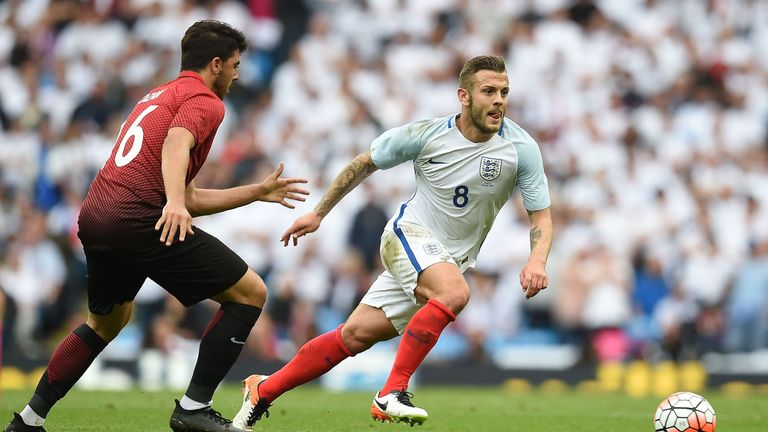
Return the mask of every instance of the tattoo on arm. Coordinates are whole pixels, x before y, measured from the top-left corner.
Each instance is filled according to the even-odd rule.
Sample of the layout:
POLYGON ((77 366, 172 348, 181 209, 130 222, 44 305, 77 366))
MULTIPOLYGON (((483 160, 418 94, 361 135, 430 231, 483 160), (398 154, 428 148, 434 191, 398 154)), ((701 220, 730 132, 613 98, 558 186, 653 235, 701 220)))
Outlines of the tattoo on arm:
POLYGON ((534 226, 530 231, 530 247, 532 251, 534 250, 538 243, 542 235, 542 232, 540 227, 538 226, 534 226))
POLYGON ((366 178, 378 169, 373 163, 368 153, 359 155, 348 164, 334 180, 314 210, 320 217, 325 217, 336 204, 348 193, 352 190, 366 178))

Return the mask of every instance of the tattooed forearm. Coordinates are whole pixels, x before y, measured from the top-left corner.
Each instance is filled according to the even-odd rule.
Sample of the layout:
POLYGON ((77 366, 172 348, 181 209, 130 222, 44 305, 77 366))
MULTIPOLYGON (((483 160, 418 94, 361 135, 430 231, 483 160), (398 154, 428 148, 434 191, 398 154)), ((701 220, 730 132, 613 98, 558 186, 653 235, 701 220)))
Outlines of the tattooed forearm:
POLYGON ((540 227, 538 226, 534 226, 530 231, 530 247, 532 251, 534 250, 542 236, 542 231, 540 227))
POLYGON ((315 208, 315 213, 324 218, 336 204, 348 193, 352 190, 371 174, 377 170, 377 168, 371 159, 370 153, 365 153, 359 155, 348 164, 333 181, 315 208))
POLYGON ((549 252, 552 244, 553 230, 553 226, 551 214, 551 210, 548 208, 542 210, 528 211, 529 218, 531 223, 530 236, 530 240, 531 254, 528 261, 540 262, 546 264, 549 252))

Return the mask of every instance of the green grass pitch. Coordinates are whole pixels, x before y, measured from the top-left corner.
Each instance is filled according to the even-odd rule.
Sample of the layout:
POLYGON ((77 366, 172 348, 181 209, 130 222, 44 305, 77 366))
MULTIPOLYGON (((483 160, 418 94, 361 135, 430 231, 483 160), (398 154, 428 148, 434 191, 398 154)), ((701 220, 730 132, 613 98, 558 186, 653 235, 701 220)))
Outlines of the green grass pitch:
MULTIPOLYGON (((587 394, 570 391, 554 394, 534 390, 528 393, 510 393, 497 388, 428 387, 415 389, 414 403, 428 410, 431 418, 422 426, 411 429, 401 424, 384 424, 371 420, 369 410, 372 396, 370 392, 332 393, 312 385, 285 394, 272 409, 270 418, 259 422, 254 430, 274 432, 319 432, 400 431, 405 429, 423 432, 440 431, 601 432, 653 432, 651 419, 658 401, 655 397, 638 399, 614 394, 587 394)), ((73 390, 50 414, 46 427, 51 432, 85 431, 102 432, 169 431, 168 420, 173 407, 173 399, 180 397, 182 392, 89 392, 73 390)), ((729 399, 717 393, 704 393, 717 412, 718 432, 765 432, 768 428, 768 398, 764 395, 729 399)), ((31 391, 5 391, 0 402, 0 414, 4 426, 14 411, 21 410, 28 399, 31 391)), ((228 386, 220 389, 215 396, 214 407, 228 417, 232 417, 240 405, 238 388, 228 386)))

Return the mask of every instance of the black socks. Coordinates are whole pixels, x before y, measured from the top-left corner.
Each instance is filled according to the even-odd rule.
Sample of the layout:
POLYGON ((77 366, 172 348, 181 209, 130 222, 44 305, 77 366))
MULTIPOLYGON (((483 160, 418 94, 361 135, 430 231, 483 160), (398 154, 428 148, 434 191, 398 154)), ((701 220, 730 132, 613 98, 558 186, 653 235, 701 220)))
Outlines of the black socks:
POLYGON ((205 331, 200 345, 198 358, 190 384, 185 394, 189 398, 197 402, 206 403, 210 401, 216 388, 225 376, 238 357, 253 326, 260 315, 262 309, 254 306, 229 302, 222 304, 220 309, 215 314, 205 331))
POLYGON ((40 380, 28 405, 40 416, 45 418, 54 404, 68 392, 80 378, 100 352, 106 347, 107 343, 94 331, 87 324, 83 324, 76 329, 57 347, 48 363, 48 367, 40 380))

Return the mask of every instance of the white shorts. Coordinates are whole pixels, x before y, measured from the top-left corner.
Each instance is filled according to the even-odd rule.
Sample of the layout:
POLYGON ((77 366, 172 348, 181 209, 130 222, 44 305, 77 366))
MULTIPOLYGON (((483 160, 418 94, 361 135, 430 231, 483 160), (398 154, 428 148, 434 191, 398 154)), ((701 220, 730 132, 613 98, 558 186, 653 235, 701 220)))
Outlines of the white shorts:
POLYGON ((418 301, 414 293, 417 284, 418 276, 423 270, 436 263, 445 262, 456 263, 448 251, 432 234, 428 229, 420 226, 399 224, 397 229, 393 230, 388 227, 384 231, 381 238, 380 254, 385 271, 377 278, 361 301, 362 304, 382 309, 397 331, 402 334, 411 318, 424 303, 418 301))

